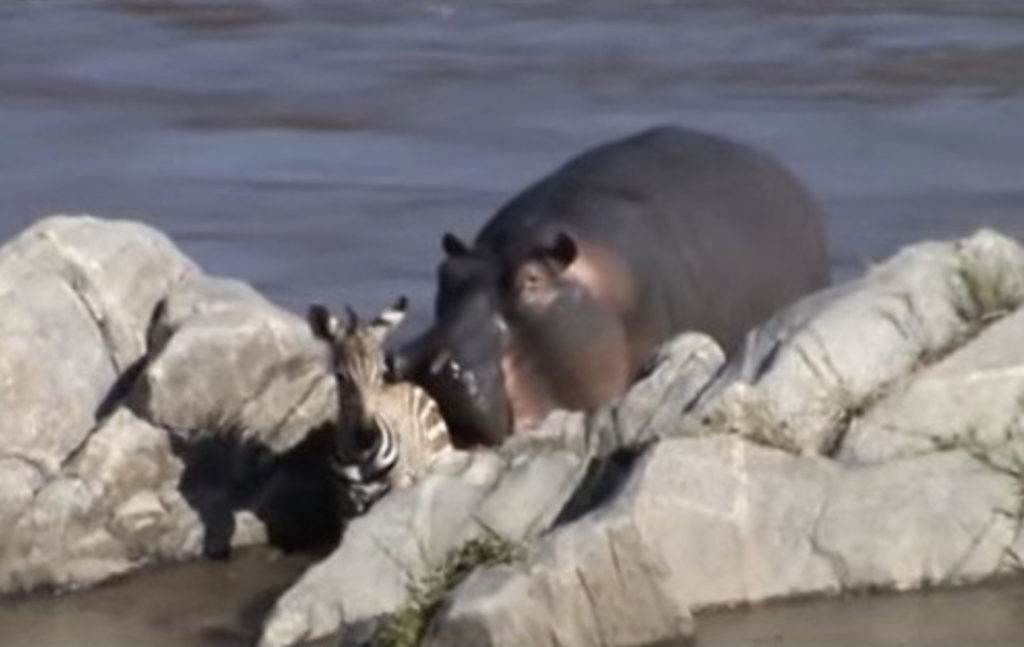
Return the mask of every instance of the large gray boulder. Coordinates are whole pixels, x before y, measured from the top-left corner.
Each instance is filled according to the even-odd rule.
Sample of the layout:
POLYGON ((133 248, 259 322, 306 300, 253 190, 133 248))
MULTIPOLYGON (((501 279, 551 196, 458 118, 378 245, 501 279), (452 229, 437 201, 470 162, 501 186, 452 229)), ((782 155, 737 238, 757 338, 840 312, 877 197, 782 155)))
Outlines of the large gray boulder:
MULTIPOLYGON (((86 217, 56 217, 38 223, 0 248, 0 437, 3 441, 0 456, 9 469, 32 474, 26 495, 57 472, 70 453, 79 447, 96 425, 96 416, 119 376, 146 354, 145 332, 155 305, 172 288, 198 271, 161 233, 134 223, 109 223, 86 217)), ((0 529, 29 499, 9 493, 19 490, 17 486, 1 495, 9 504, 0 509, 0 529)))
POLYGON ((429 631, 426 645, 534 645, 539 646, 668 644, 682 640, 692 629, 688 611, 714 605, 746 603, 787 596, 878 587, 898 589, 964 583, 1010 571, 1010 551, 1020 540, 1020 523, 1002 512, 1020 507, 1020 482, 992 469, 963 451, 952 451, 864 468, 846 468, 824 458, 799 457, 736 437, 662 440, 649 451, 620 495, 609 505, 575 523, 556 529, 535 543, 524 563, 480 569, 458 588, 429 631))
MULTIPOLYGON (((405 600, 407 584, 430 572, 468 540, 496 534, 528 547, 522 562, 480 569, 454 590, 428 631, 427 644, 636 645, 678 641, 693 632, 692 611, 707 606, 879 587, 898 589, 979 581, 1019 566, 1024 547, 1024 430, 1022 418, 1024 251, 1010 239, 986 230, 962 241, 912 246, 853 282, 807 297, 751 332, 741 353, 727 361, 708 337, 688 333, 665 345, 644 377, 616 404, 588 414, 554 412, 538 430, 490 451, 451 452, 412 488, 392 493, 348 527, 339 546, 279 599, 265 621, 260 645, 280 647, 326 636, 341 628, 345 642, 357 642, 405 600)), ((323 428, 338 400, 320 348, 300 318, 277 309, 244 284, 205 276, 161 234, 139 224, 57 216, 40 222, 0 249, 0 592, 83 586, 160 559, 182 558, 308 530, 302 524, 337 513, 325 491, 323 428)))
MULTIPOLYGON (((196 512, 177 488, 184 468, 172 451, 167 433, 135 417, 130 411, 121 408, 101 423, 82 446, 52 478, 47 479, 35 493, 31 505, 26 506, 5 531, 0 550, 0 591, 24 591, 44 585, 59 588, 76 588, 101 581, 159 559, 179 559, 199 554, 203 544, 202 524, 196 512)), ((263 538, 258 524, 241 523, 249 543, 263 538)))
POLYGON ((745 347, 704 395, 695 415, 688 420, 689 433, 713 432, 722 428, 803 454, 838 453, 852 422, 905 380, 957 350, 987 326, 1024 303, 1024 250, 1013 240, 984 229, 972 237, 954 242, 931 242, 910 246, 860 279, 811 296, 788 309, 749 335, 745 347))
MULTIPOLYGON (((650 373, 618 405, 590 414, 555 412, 534 433, 514 438, 496 450, 453 453, 442 460, 413 488, 393 493, 348 526, 341 544, 328 558, 311 568, 276 604, 265 622, 260 643, 263 647, 282 647, 327 636, 345 626, 344 641, 354 643, 364 640, 378 618, 397 609, 404 602, 408 584, 439 566, 445 557, 467 541, 495 533, 513 541, 526 542, 550 528, 554 521, 575 517, 596 504, 609 480, 622 471, 615 450, 650 442, 662 421, 658 411, 672 411, 693 399, 724 361, 721 351, 706 335, 686 334, 668 344, 654 360, 650 373)), ((646 586, 636 573, 635 585, 646 586)))
POLYGON ((176 287, 161 304, 149 330, 149 359, 130 396, 133 409, 147 420, 186 435, 205 430, 236 430, 242 437, 259 442, 276 451, 284 451, 301 441, 310 430, 328 421, 337 402, 334 381, 326 371, 323 345, 314 339, 304 320, 273 305, 249 286, 237 281, 199 276, 176 287))
POLYGON ((408 583, 434 567, 462 541, 479 534, 481 526, 529 546, 524 563, 479 569, 454 591, 427 633, 427 645, 635 645, 677 642, 692 633, 691 611, 702 607, 871 588, 903 589, 977 581, 1008 572, 1023 543, 1024 434, 1019 433, 1021 356, 1006 345, 1017 345, 1024 289, 1024 250, 1006 237, 985 230, 963 241, 910 246, 858 280, 807 297, 751 332, 742 351, 727 362, 707 338, 687 334, 665 346, 652 372, 619 403, 589 415, 554 413, 537 433, 490 452, 451 457, 463 467, 428 475, 419 489, 393 496, 353 526, 337 551, 283 596, 266 621, 261 646, 278 647, 324 636, 341 624, 345 640, 363 639, 376 616, 398 608, 408 583))
POLYGON ((279 467, 327 418, 335 402, 333 382, 323 367, 319 347, 300 318, 274 307, 245 285, 207 277, 161 233, 139 223, 57 215, 40 221, 0 248, 0 593, 46 586, 75 589, 156 560, 182 558, 264 540, 293 522, 295 508, 304 506, 324 518, 322 490, 300 481, 310 476, 305 464, 297 464, 298 480, 279 467))
MULTIPOLYGON (((41 536, 59 534, 59 524, 47 529, 40 519, 47 501, 59 500, 58 491, 46 488, 83 449, 99 427, 97 416, 114 394, 117 378, 145 356, 145 330, 155 305, 169 290, 198 271, 161 233, 133 223, 101 221, 93 218, 57 216, 40 222, 0 248, 0 501, 0 590, 9 590, 18 580, 31 584, 48 582, 20 572, 31 546, 18 550, 21 540, 33 538, 29 526, 41 536)), ((76 498, 70 491, 64 498, 76 498)))
POLYGON ((1024 308, 1019 308, 1011 314, 978 331, 975 338, 934 363, 891 385, 863 415, 852 422, 837 453, 837 459, 851 463, 882 462, 902 457, 932 452, 938 447, 958 446, 991 450, 1012 442, 1024 429, 1024 308))

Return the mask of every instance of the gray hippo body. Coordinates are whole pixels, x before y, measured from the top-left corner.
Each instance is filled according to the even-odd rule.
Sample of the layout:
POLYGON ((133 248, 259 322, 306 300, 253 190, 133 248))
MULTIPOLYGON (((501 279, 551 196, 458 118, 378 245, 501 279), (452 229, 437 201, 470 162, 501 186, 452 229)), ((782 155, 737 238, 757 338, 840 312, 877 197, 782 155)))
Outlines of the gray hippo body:
POLYGON ((723 138, 677 127, 659 127, 588 150, 516 196, 490 219, 470 247, 449 233, 442 238, 446 257, 440 266, 434 325, 389 357, 394 375, 418 382, 438 401, 457 445, 496 444, 515 430, 532 426, 553 408, 588 409, 610 402, 623 393, 657 345, 685 329, 709 333, 731 354, 748 331, 784 305, 829 283, 823 214, 800 182, 768 154, 723 138))

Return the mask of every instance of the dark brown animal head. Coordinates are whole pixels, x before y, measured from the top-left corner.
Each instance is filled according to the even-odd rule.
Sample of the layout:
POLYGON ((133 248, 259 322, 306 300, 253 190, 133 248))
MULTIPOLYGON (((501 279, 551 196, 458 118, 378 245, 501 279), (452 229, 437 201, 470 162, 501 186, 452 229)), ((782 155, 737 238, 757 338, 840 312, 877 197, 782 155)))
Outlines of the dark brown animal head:
POLYGON ((424 387, 438 403, 455 440, 459 445, 498 444, 513 431, 514 423, 506 375, 503 365, 516 334, 543 315, 566 292, 565 272, 577 256, 577 244, 567 232, 552 232, 547 241, 501 259, 489 251, 470 247, 450 233, 441 239, 445 257, 438 271, 439 287, 435 302, 435 320, 430 328, 389 357, 389 367, 396 378, 409 379, 424 387))

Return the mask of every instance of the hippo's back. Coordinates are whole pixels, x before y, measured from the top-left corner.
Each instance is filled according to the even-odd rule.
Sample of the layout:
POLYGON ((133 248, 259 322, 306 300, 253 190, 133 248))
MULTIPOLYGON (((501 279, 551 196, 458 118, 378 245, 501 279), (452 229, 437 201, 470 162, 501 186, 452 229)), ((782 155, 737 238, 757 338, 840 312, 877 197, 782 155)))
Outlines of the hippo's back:
POLYGON ((584 241, 604 248, 622 260, 635 287, 635 304, 623 314, 629 328, 642 332, 646 342, 653 345, 684 329, 701 330, 712 335, 729 350, 734 349, 745 332, 794 299, 828 284, 828 265, 823 216, 815 201, 797 179, 773 157, 757 149, 720 137, 678 127, 659 127, 588 150, 519 194, 498 211, 477 237, 477 245, 510 262, 563 229, 584 241))

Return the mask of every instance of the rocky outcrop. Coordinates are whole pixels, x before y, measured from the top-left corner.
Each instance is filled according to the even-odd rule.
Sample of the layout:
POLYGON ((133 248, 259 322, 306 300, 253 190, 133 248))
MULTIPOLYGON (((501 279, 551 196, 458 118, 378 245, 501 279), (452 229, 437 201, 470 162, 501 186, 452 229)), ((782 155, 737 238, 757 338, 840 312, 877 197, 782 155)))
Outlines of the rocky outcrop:
POLYGON ((250 286, 237 281, 200 276, 181 285, 162 301, 149 328, 149 362, 135 383, 131 399, 132 408, 154 424, 188 434, 196 431, 234 429, 276 451, 286 450, 301 441, 310 430, 324 423, 335 400, 334 383, 325 368, 322 345, 314 341, 305 321, 270 304, 250 286))
POLYGON ((705 335, 687 334, 674 341, 656 359, 649 376, 617 406, 588 416, 556 411, 537 432, 513 439, 495 451, 455 452, 443 459, 416 487, 389 495, 366 515, 349 524, 340 546, 331 556, 308 571, 276 604, 266 623, 260 645, 289 645, 325 637, 344 624, 349 628, 347 640, 355 643, 365 638, 381 615, 393 610, 405 599, 408 580, 439 566, 447 555, 468 540, 494 533, 518 541, 529 541, 552 526, 580 515, 614 493, 614 484, 627 471, 635 455, 618 449, 648 442, 661 419, 652 413, 659 408, 670 410, 678 403, 693 399, 723 362, 721 351, 705 335))
POLYGON ((96 415, 111 398, 118 378, 145 355, 145 332, 152 309, 169 290, 198 271, 192 263, 180 254, 162 234, 129 222, 107 227, 92 219, 53 218, 30 229, 0 249, 0 436, 4 441, 0 453, 7 474, 20 473, 3 488, 5 504, 0 512, 0 527, 6 528, 45 480, 57 473, 68 456, 80 447, 96 424, 96 415), (105 235, 95 235, 100 227, 105 235))
POLYGON ((267 620, 261 645, 279 647, 324 635, 341 625, 346 642, 364 639, 376 616, 398 608, 408 582, 421 576, 481 525, 528 546, 523 562, 479 569, 453 591, 426 633, 428 645, 634 645, 676 642, 692 632, 692 610, 790 596, 875 588, 903 589, 972 582, 1010 572, 1020 564, 1024 518, 1024 435, 1019 431, 1021 358, 1012 348, 1024 315, 1024 250, 1010 240, 985 230, 967 240, 911 246, 858 280, 805 298, 751 333, 742 351, 724 365, 720 351, 704 337, 685 335, 662 350, 661 363, 618 404, 590 415, 553 414, 534 437, 518 439, 497 451, 463 458, 465 471, 429 475, 419 487, 387 500, 351 528, 340 548, 282 598, 267 620), (502 505, 486 505, 492 492, 502 492, 502 505))
POLYGON ((302 532, 296 497, 315 510, 331 493, 315 470, 317 435, 308 433, 326 420, 334 401, 333 384, 319 362, 319 349, 300 318, 273 307, 247 286, 204 276, 164 235, 142 224, 58 215, 38 222, 0 250, 0 593, 43 587, 73 588, 93 583, 154 560, 224 552, 231 546, 302 532))
POLYGON ((924 368, 950 355, 1024 301, 1024 253, 1016 242, 986 230, 972 237, 952 243, 929 242, 907 248, 858 280, 803 300, 749 336, 743 351, 704 396, 699 415, 687 422, 705 425, 711 433, 725 426, 746 436, 762 436, 765 441, 804 454, 837 454, 851 425, 882 398, 916 379, 924 368))
POLYGON ((936 448, 961 446, 994 448, 1013 443, 1024 430, 1024 309, 1017 310, 980 330, 972 341, 923 368, 910 379, 903 380, 878 397, 877 401, 860 417, 852 421, 837 455, 837 459, 850 463, 871 463, 933 452, 936 448))
MULTIPOLYGON (((742 351, 727 361, 708 337, 688 333, 664 345, 645 376, 617 404, 589 414, 554 412, 537 431, 493 450, 447 454, 414 487, 392 493, 348 526, 340 544, 278 600, 263 626, 262 647, 283 647, 341 631, 346 643, 360 642, 407 598, 407 585, 435 569, 467 541, 498 535, 525 547, 520 562, 479 568, 453 590, 427 630, 426 644, 637 645, 676 642, 694 631, 692 612, 704 607, 870 588, 904 589, 979 581, 1021 569, 1024 552, 1024 250, 1010 240, 985 230, 962 241, 911 246, 855 281, 806 297, 750 333, 742 351)), ((158 559, 225 553, 232 545, 268 540, 283 544, 336 536, 341 523, 325 465, 324 427, 337 400, 321 351, 302 320, 273 306, 244 284, 206 276, 161 234, 139 224, 56 216, 40 222, 0 249, 0 592, 83 586, 158 559)))
POLYGON ((972 581, 1010 570, 1008 549, 1019 536, 1018 523, 999 512, 1019 505, 1019 482, 988 469, 963 451, 941 453, 860 469, 846 469, 824 458, 801 458, 733 436, 695 439, 668 439, 651 449, 619 496, 608 506, 537 541, 524 563, 478 570, 459 588, 426 637, 426 645, 595 645, 608 646, 666 644, 686 636, 691 629, 687 613, 702 607, 810 593, 831 593, 870 586, 901 589, 972 581))

